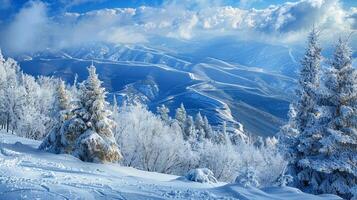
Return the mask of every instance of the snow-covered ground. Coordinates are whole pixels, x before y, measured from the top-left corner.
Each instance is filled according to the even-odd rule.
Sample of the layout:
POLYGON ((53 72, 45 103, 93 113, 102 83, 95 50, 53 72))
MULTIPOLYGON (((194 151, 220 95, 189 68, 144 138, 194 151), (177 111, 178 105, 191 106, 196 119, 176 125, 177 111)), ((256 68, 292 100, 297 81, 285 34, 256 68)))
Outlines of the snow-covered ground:
POLYGON ((340 199, 332 195, 324 195, 316 196, 304 193, 294 188, 286 187, 282 188, 278 187, 273 187, 260 189, 252 188, 246 188, 233 184, 218 183, 214 184, 190 182, 176 176, 164 174, 148 172, 134 169, 129 167, 123 167, 116 164, 103 164, 85 163, 69 155, 57 155, 39 151, 37 148, 40 142, 32 140, 21 138, 11 135, 0 133, 0 199, 104 199, 215 199, 302 199, 306 200, 313 199, 340 199))

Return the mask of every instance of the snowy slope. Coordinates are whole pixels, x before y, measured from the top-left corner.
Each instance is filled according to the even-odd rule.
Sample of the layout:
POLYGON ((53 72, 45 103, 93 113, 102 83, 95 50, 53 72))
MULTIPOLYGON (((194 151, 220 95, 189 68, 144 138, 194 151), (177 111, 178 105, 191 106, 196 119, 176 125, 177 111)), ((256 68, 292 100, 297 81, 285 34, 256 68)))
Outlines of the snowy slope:
POLYGON ((30 140, 2 133, 0 136, 0 199, 94 199, 206 199, 302 199, 306 200, 313 199, 339 199, 338 197, 331 195, 316 196, 303 193, 297 189, 288 187, 282 188, 276 187, 264 188, 260 190, 255 188, 244 188, 237 185, 221 183, 213 184, 206 184, 190 182, 180 179, 176 176, 142 171, 127 167, 123 167, 116 164, 101 164, 85 163, 69 155, 58 155, 37 151, 38 141, 30 140))

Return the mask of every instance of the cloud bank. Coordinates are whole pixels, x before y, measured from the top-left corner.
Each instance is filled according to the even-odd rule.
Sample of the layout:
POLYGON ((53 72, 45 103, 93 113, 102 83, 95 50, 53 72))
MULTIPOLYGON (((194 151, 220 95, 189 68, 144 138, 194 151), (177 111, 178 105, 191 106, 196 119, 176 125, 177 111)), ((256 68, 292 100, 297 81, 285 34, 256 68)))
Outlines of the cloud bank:
POLYGON ((198 40, 203 38, 218 37, 228 35, 233 35, 240 39, 257 40, 263 40, 273 42, 288 43, 304 42, 306 33, 314 25, 320 28, 323 32, 322 36, 326 39, 330 39, 338 35, 347 35, 353 30, 357 28, 357 8, 352 8, 348 10, 343 9, 338 0, 301 0, 297 2, 289 2, 264 9, 246 9, 242 7, 223 6, 219 0, 211 0, 181 1, 171 0, 158 7, 150 7, 107 9, 92 11, 84 13, 66 13, 56 16, 48 16, 48 10, 46 4, 40 1, 33 1, 24 6, 15 17, 2 31, 0 47, 10 52, 31 52, 43 50, 47 48, 61 48, 95 42, 126 43, 150 43, 152 37, 164 37, 185 40, 198 40))

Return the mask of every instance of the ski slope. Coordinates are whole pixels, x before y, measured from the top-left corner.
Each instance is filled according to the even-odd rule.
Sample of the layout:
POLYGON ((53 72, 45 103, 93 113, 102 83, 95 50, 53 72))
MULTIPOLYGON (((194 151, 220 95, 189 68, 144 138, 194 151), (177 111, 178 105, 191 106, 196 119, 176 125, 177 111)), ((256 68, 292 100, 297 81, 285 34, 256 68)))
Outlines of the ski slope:
POLYGON ((2 132, 0 135, 0 199, 47 199, 64 200, 84 199, 88 200, 93 199, 133 199, 137 200, 144 199, 254 199, 259 200, 270 199, 302 199, 306 200, 313 199, 339 199, 338 197, 331 195, 316 196, 304 193, 295 188, 285 187, 284 188, 274 187, 260 189, 252 188, 246 188, 233 184, 218 183, 214 184, 208 184, 190 182, 176 176, 143 171, 138 170, 128 167, 123 167, 117 164, 103 164, 85 163, 69 155, 57 155, 39 151, 36 149, 40 142, 9 135, 2 132))

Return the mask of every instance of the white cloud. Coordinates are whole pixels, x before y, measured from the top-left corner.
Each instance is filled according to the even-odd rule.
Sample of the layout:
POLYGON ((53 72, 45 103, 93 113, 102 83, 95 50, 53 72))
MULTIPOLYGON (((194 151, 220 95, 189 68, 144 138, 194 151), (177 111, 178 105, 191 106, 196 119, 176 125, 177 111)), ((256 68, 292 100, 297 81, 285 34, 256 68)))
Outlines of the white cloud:
POLYGON ((48 21, 46 14, 46 7, 44 3, 40 2, 31 2, 26 4, 24 8, 18 13, 14 20, 5 30, 1 38, 2 40, 2 46, 11 51, 19 51, 36 50, 44 49, 48 41, 42 40, 47 38, 46 34, 49 30, 48 21))
MULTIPOLYGON (((46 48, 59 48, 91 42, 134 43, 150 42, 150 37, 160 36, 165 37, 173 37, 188 40, 193 40, 205 37, 213 37, 225 35, 235 35, 240 38, 257 40, 257 39, 287 43, 305 41, 305 34, 314 24, 323 30, 325 39, 330 39, 341 33, 347 33, 357 28, 357 9, 343 10, 338 0, 302 0, 292 3, 290 2, 260 10, 254 9, 246 9, 228 6, 222 6, 222 0, 208 0, 182 1, 172 0, 160 7, 145 7, 121 9, 104 9, 81 14, 75 13, 67 13, 63 15, 49 18, 46 14, 46 5, 38 1, 30 3, 19 12, 12 23, 6 28, 2 36, 1 46, 5 46, 6 49, 19 52, 30 49, 35 51, 46 48)), ((79 0, 78 3, 88 0, 79 0)))

